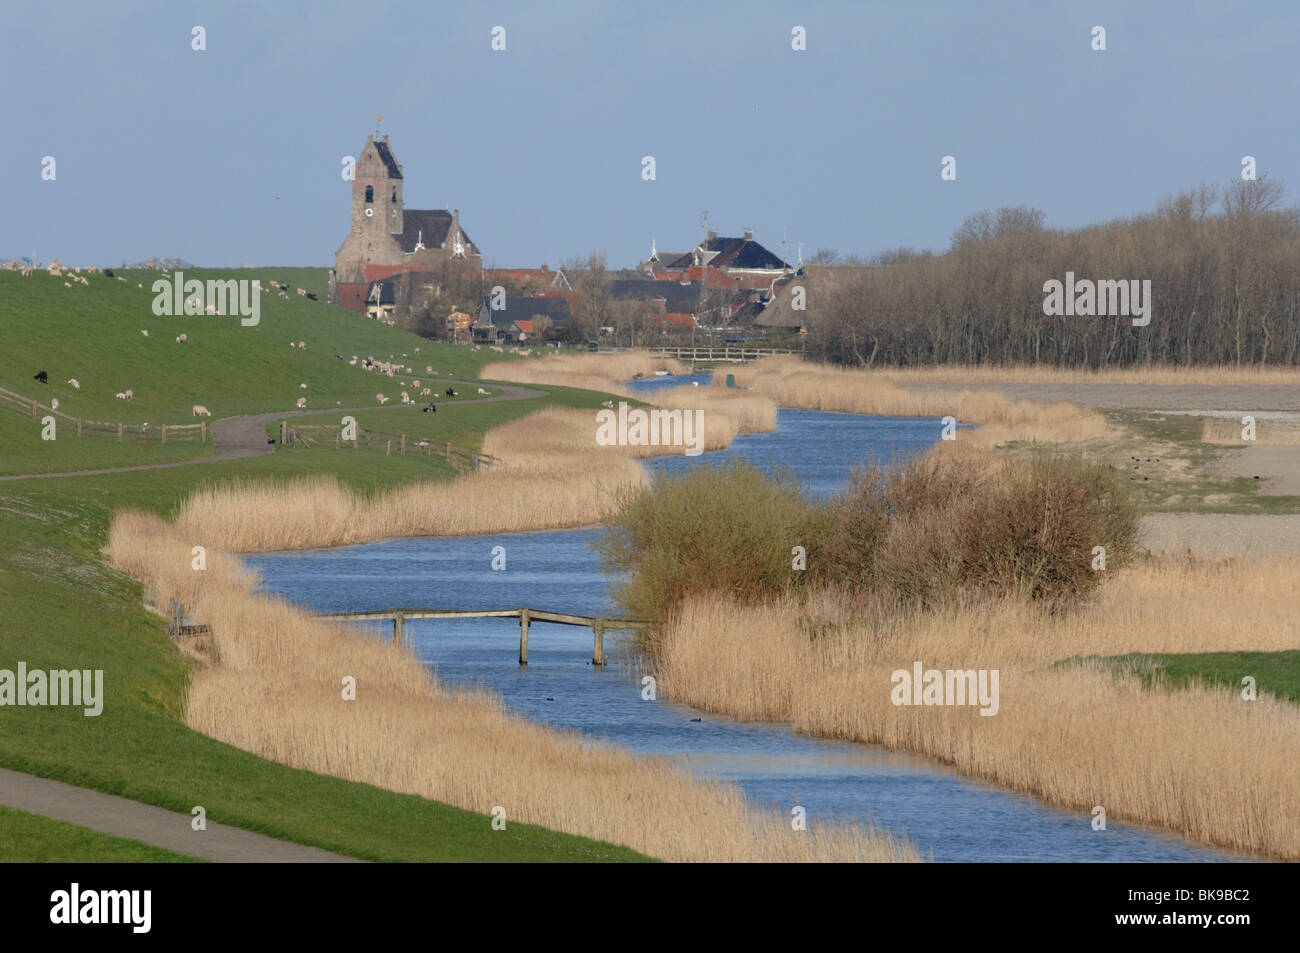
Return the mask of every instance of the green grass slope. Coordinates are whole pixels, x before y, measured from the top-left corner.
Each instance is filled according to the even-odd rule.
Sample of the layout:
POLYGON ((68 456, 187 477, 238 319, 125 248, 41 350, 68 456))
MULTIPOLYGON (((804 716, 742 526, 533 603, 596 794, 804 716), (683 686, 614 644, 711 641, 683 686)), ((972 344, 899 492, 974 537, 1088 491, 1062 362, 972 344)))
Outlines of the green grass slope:
POLYGON ((0 806, 0 863, 147 863, 202 862, 197 859, 130 839, 117 837, 79 826, 0 806))

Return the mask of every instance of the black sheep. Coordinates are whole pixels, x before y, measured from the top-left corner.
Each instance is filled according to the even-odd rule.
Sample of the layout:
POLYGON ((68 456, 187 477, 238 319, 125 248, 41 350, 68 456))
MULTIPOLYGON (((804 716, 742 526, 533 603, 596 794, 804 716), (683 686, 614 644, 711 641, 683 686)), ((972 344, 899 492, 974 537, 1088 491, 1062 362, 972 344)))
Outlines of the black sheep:
POLYGON ((448 387, 445 391, 446 397, 450 398, 456 396, 456 392, 452 388, 448 387))
POLYGON ((431 403, 423 408, 423 412, 436 412, 436 406, 431 403))
POLYGON ((34 380, 36 380, 42 383, 48 383, 48 376, 46 370, 41 370, 34 376, 34 380))
POLYGON ((105 269, 104 272, 105 277, 110 278, 115 278, 114 272, 110 269, 105 269))
POLYGON ((316 295, 313 293, 307 293, 306 296, 307 299, 314 301, 318 300, 316 295))

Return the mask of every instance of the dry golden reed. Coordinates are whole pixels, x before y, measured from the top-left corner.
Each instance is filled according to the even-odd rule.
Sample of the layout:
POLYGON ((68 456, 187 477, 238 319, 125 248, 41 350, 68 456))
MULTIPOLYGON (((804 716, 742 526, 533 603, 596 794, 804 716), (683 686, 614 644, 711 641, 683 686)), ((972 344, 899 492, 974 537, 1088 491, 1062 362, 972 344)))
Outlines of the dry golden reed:
POLYGON ((888 745, 935 757, 970 773, 1071 809, 1088 811, 1101 804, 1111 816, 1175 830, 1201 842, 1300 860, 1300 759, 1300 709, 1266 693, 1248 703, 1230 689, 1199 687, 1169 691, 1143 688, 1137 677, 1084 664, 1053 668, 1051 662, 1074 655, 1292 649, 1300 619, 1300 559, 1283 560, 1202 565, 1168 560, 1127 570, 1109 580, 1087 610, 1056 615, 1020 600, 1001 599, 931 612, 883 612, 855 616, 841 598, 825 593, 804 601, 744 608, 721 598, 697 598, 687 604, 654 644, 660 689, 675 701, 732 717, 790 722, 797 730, 824 737, 888 745), (919 661, 928 669, 999 669, 1001 702, 996 716, 981 716, 975 707, 894 706, 890 701, 891 673, 919 661))
POLYGON ((505 807, 508 822, 530 823, 626 846, 655 857, 675 861, 902 861, 919 859, 907 841, 859 825, 828 825, 796 833, 781 813, 757 814, 736 788, 696 778, 662 759, 643 757, 528 722, 507 712, 499 698, 483 691, 450 689, 438 683, 419 660, 359 631, 316 620, 281 599, 253 594, 254 578, 226 556, 213 552, 203 574, 190 569, 192 536, 152 515, 127 510, 114 516, 106 552, 114 566, 145 582, 159 607, 175 595, 189 606, 192 617, 213 627, 217 661, 194 675, 185 716, 191 727, 221 741, 295 767, 443 801, 487 815, 497 806, 505 807), (355 677, 356 700, 342 700, 343 677, 355 677))
MULTIPOLYGON (((1109 432, 1103 414, 1066 402, 1048 406, 1028 401, 1014 401, 994 392, 965 390, 958 393, 912 391, 886 379, 880 372, 817 365, 795 357, 782 356, 765 358, 733 371, 738 385, 772 398, 779 406, 826 411, 906 417, 954 417, 958 422, 978 425, 972 440, 984 446, 995 446, 1011 440, 1062 441, 1084 440, 1104 436, 1109 432)), ((712 389, 724 389, 717 375, 712 389)))
POLYGON ((1300 445, 1300 421, 1292 419, 1257 418, 1255 426, 1255 436, 1253 440, 1245 440, 1242 436, 1244 428, 1240 418, 1207 417, 1203 418, 1202 442, 1213 444, 1236 446, 1265 445, 1300 445))

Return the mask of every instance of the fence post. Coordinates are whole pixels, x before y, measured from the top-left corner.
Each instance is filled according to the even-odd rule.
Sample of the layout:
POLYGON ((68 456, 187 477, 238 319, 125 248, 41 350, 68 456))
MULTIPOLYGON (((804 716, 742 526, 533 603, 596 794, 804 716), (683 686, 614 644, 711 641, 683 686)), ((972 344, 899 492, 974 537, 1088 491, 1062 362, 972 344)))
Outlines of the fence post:
POLYGON ((528 664, 527 654, 528 648, 528 631, 530 618, 528 609, 524 608, 520 610, 520 633, 519 656, 519 665, 524 666, 528 664))
POLYGON ((393 647, 400 650, 403 646, 404 632, 403 634, 404 616, 402 613, 395 613, 393 620, 393 647))
POLYGON ((287 440, 287 421, 282 420, 280 426, 280 441, 281 445, 285 444, 287 440))
POLYGON ((80 437, 82 436, 82 430, 83 420, 80 418, 78 418, 77 423, 77 436, 80 437))
POLYGON ((404 433, 400 435, 400 441, 401 455, 404 456, 406 455, 406 436, 404 433))
POLYGON ((33 399, 31 402, 31 411, 33 420, 38 418, 37 410, 37 402, 33 399))
POLYGON ((445 455, 447 465, 452 465, 452 446, 449 442, 445 442, 445 455))
POLYGON ((340 428, 340 432, 336 432, 335 439, 336 449, 340 449, 341 430, 340 428))
POLYGON ((207 441, 207 430, 206 421, 200 421, 201 435, 201 440, 200 442, 205 444, 207 441))
POLYGON ((391 456, 391 439, 386 441, 386 456, 391 456))
POLYGON ((163 424, 165 425, 161 425, 161 443, 165 445, 167 438, 167 425, 163 424))
POLYGON ((603 653, 603 643, 604 623, 604 619, 597 619, 593 626, 593 635, 594 639, 592 664, 595 666, 603 666, 604 662, 603 653))
POLYGON ((123 438, 123 422, 118 422, 117 438, 118 442, 122 442, 123 438))

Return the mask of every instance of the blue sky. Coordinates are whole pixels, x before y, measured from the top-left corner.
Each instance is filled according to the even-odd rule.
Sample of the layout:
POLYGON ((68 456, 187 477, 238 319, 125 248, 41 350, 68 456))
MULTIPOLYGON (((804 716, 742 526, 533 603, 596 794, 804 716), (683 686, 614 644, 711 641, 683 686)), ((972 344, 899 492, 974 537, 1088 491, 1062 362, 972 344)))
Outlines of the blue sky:
POLYGON ((207 266, 328 264, 348 232, 350 184, 340 178, 342 156, 358 154, 379 113, 406 176, 406 204, 413 208, 460 208, 462 224, 494 267, 538 266, 603 248, 614 266, 630 266, 647 256, 652 236, 662 250, 684 250, 699 239, 702 210, 723 235, 749 228, 779 255, 785 232, 792 260, 796 244, 869 254, 900 245, 941 250, 966 214, 1011 203, 1040 207, 1052 226, 1073 226, 1148 210, 1162 194, 1239 175, 1243 154, 1288 184, 1288 204, 1300 194, 1300 4, 1289 2, 815 2, 613 3, 583 2, 147 3, 54 3, 8 6, 0 28, 0 71, 8 130, 0 158, 6 197, 0 205, 0 256, 29 255, 84 265, 173 255, 207 266), (957 181, 940 181, 940 159, 957 157, 957 181), (1090 49, 1093 26, 1106 27, 1107 51, 1090 49), (506 27, 506 51, 491 51, 491 29, 506 27), (806 28, 807 50, 791 50, 791 28, 806 28), (41 181, 41 160, 55 156, 57 180, 41 181), (195 24, 206 28, 206 52, 190 49, 195 24), (656 157, 656 181, 640 178, 644 155, 656 157))

